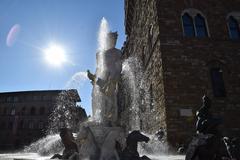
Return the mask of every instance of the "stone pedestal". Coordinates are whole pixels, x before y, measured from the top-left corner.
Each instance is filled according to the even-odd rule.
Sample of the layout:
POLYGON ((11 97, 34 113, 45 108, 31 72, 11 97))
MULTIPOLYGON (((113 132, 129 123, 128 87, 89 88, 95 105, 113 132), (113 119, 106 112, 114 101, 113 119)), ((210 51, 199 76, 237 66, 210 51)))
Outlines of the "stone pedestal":
POLYGON ((125 138, 125 134, 122 128, 118 127, 112 127, 96 126, 89 126, 99 147, 101 147, 107 138, 109 134, 113 133, 115 134, 111 136, 119 136, 117 137, 112 137, 110 138, 115 139, 117 140, 121 143, 124 143, 125 138))

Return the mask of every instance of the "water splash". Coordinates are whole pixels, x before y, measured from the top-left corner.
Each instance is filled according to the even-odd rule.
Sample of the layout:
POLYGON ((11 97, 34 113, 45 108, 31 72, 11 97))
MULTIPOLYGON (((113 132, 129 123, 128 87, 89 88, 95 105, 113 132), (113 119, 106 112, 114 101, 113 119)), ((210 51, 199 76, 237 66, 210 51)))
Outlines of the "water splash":
POLYGON ((150 138, 150 141, 147 143, 139 143, 138 146, 138 150, 141 155, 152 155, 156 156, 165 155, 169 152, 168 151, 169 148, 165 140, 164 139, 160 141, 157 136, 153 134, 154 135, 147 134, 143 133, 150 138))
POLYGON ((45 137, 40 139, 35 142, 34 142, 30 145, 24 148, 24 152, 27 153, 37 153, 42 156, 53 155, 51 154, 59 153, 63 150, 63 146, 61 142, 60 136, 57 134, 53 134, 55 135, 48 135, 45 137))
POLYGON ((103 17, 101 21, 98 35, 98 51, 102 52, 103 51, 107 49, 107 35, 109 32, 109 26, 107 20, 103 17))
MULTIPOLYGON (((75 102, 77 97, 74 90, 65 90, 60 93, 59 94, 56 100, 56 104, 55 104, 54 108, 49 117, 49 125, 47 131, 48 135, 49 134, 57 133, 59 130, 59 128, 70 128, 74 131, 77 130, 78 125, 77 127, 76 119, 80 117, 79 116, 75 102)), ((79 118, 79 124, 81 120, 79 118)))
POLYGON ((130 99, 131 104, 130 105, 130 109, 131 119, 129 119, 130 129, 131 130, 139 130, 141 129, 140 118, 140 106, 142 105, 146 105, 143 103, 147 102, 146 98, 149 97, 147 91, 144 87, 145 83, 144 85, 145 80, 144 75, 142 70, 142 66, 141 61, 140 61, 135 57, 130 57, 124 61, 123 64, 122 73, 123 77, 123 81, 125 88, 128 88, 126 92, 126 94, 130 97, 131 101, 130 99), (144 97, 142 96, 144 93, 144 97))
MULTIPOLYGON (((147 116, 151 116, 151 112, 150 108, 151 102, 151 96, 150 96, 148 84, 149 82, 145 74, 144 75, 143 65, 139 59, 135 57, 130 57, 124 61, 123 64, 122 73, 123 85, 125 89, 124 93, 129 99, 130 97, 130 103, 129 118, 129 124, 130 126, 129 130, 142 130, 142 127, 141 120, 144 113, 144 117, 147 116)), ((161 141, 158 139, 157 135, 153 134, 143 133, 151 139, 148 143, 139 143, 138 149, 140 154, 143 155, 148 155, 156 157, 162 157, 162 155, 167 155, 168 153, 168 145, 165 140, 166 136, 162 137, 161 141)), ((143 122, 147 124, 149 122, 143 122)), ((168 156, 166 156, 166 159, 168 159, 168 156)))
POLYGON ((74 74, 67 83, 65 87, 65 88, 69 89, 74 88, 78 88, 84 85, 85 82, 88 81, 87 72, 78 72, 74 74))

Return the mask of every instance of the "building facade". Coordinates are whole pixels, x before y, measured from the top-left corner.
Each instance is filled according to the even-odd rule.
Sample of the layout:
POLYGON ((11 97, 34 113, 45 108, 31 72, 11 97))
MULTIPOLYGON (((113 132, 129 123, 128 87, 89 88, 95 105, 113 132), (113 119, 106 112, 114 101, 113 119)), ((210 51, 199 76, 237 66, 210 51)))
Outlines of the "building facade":
MULTIPOLYGON (((240 0, 235 0, 231 1, 225 0, 220 1, 216 0, 206 0, 202 1, 192 0, 180 0, 176 1, 158 0, 125 0, 125 23, 126 41, 123 47, 123 57, 125 60, 131 57, 137 57, 142 65, 144 75, 147 79, 146 86, 150 94, 150 104, 144 110, 140 110, 140 118, 141 130, 152 133, 154 133, 161 128, 165 130, 167 140, 174 148, 181 144, 186 144, 195 132, 195 125, 196 119, 195 112, 201 105, 201 97, 205 94, 209 96, 212 100, 212 109, 213 114, 223 117, 222 133, 226 136, 235 136, 240 135, 240 98, 240 69, 239 65, 240 59, 240 0)), ((120 104, 121 110, 122 125, 126 124, 124 120, 129 118, 126 114, 129 104, 120 104)), ((127 98, 123 93, 120 99, 127 98)))
POLYGON ((10 92, 6 92, 0 93, 0 149, 3 150, 13 149, 17 149, 24 146, 29 144, 34 141, 44 136, 45 136, 49 123, 49 117, 54 110, 58 97, 61 92, 68 92, 72 94, 74 98, 71 99, 75 105, 78 110, 80 116, 75 120, 78 121, 83 120, 86 116, 85 110, 80 107, 77 107, 77 102, 80 102, 80 98, 78 94, 77 90, 44 90, 40 91, 30 91, 10 92))

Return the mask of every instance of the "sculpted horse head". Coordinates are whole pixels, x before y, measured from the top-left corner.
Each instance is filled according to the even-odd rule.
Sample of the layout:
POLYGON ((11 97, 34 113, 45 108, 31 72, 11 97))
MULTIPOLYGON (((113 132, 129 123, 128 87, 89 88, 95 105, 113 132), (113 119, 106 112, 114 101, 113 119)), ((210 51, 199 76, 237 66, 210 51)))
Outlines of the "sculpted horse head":
POLYGON ((145 142, 147 143, 150 139, 150 138, 144 135, 138 130, 135 130, 133 131, 128 135, 126 140, 127 146, 129 146, 133 144, 137 145, 138 142, 145 142))
POLYGON ((126 145, 127 145, 126 147, 121 154, 120 157, 121 160, 141 160, 145 159, 149 160, 150 159, 146 156, 140 157, 138 152, 137 150, 138 142, 145 142, 147 143, 150 139, 150 138, 144 135, 138 130, 135 130, 133 131, 127 136, 126 141, 126 145))

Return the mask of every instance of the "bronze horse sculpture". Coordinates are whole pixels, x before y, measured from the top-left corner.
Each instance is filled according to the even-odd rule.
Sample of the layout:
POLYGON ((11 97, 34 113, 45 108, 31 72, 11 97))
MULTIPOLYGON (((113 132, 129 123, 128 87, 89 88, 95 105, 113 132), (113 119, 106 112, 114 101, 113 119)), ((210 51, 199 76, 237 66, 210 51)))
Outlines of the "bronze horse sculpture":
POLYGON ((61 128, 60 131, 60 135, 62 142, 64 146, 63 154, 62 155, 58 154, 56 154, 50 158, 53 159, 64 159, 77 160, 78 158, 78 151, 79 153, 77 145, 74 141, 73 135, 72 135, 71 131, 67 128, 61 128))
POLYGON ((189 145, 187 151, 185 160, 216 160, 220 159, 220 153, 219 146, 221 145, 222 139, 221 134, 218 129, 218 127, 222 122, 221 118, 217 118, 212 116, 211 112, 209 111, 211 107, 211 101, 207 96, 203 96, 202 100, 203 104, 196 114, 198 119, 196 125, 197 134, 193 137, 193 139, 189 145))
POLYGON ((119 143, 116 143, 116 148, 117 148, 120 159, 121 160, 149 160, 151 159, 146 156, 145 155, 141 157, 140 158, 139 151, 138 153, 137 148, 138 142, 146 142, 146 143, 150 140, 149 137, 146 136, 140 133, 140 131, 136 130, 134 130, 127 136, 126 141, 126 146, 124 150, 121 150, 119 143))

